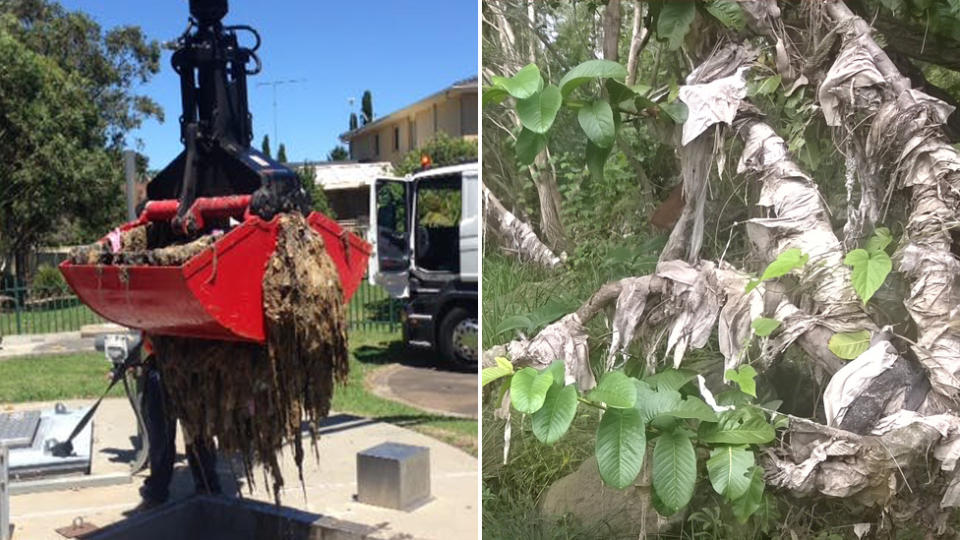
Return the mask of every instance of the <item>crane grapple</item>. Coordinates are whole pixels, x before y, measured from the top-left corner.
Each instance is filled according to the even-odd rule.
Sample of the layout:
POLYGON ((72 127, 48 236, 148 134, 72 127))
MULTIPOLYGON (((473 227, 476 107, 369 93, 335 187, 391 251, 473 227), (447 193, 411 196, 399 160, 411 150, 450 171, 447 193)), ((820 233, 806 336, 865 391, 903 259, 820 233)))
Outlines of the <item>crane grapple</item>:
POLYGON ((262 279, 277 242, 278 214, 298 212, 307 217, 307 224, 320 235, 338 271, 345 303, 359 286, 370 252, 369 244, 324 215, 310 211, 311 201, 295 171, 250 147, 253 133, 247 98, 247 76, 260 72, 259 35, 250 26, 227 26, 221 22, 227 11, 227 0, 190 0, 190 25, 173 46, 172 66, 181 79, 182 112, 179 123, 184 151, 147 184, 147 202, 137 219, 104 236, 99 243, 105 257, 67 260, 59 266, 67 282, 85 304, 107 320, 159 335, 264 343, 266 337, 263 310, 262 279), (150 251, 192 243, 204 237, 209 239, 199 251, 173 263, 150 259, 150 251), (118 236, 139 228, 145 231, 145 243, 135 252, 116 257, 118 236), (239 36, 246 32, 256 40, 250 48, 242 45, 239 36))

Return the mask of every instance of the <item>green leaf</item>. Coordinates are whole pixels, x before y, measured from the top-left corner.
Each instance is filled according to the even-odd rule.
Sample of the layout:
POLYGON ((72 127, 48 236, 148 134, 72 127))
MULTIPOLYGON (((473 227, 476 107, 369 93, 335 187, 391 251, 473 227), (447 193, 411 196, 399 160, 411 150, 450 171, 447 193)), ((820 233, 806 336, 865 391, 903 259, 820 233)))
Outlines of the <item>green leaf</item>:
POLYGON ((543 134, 533 132, 525 128, 523 128, 517 138, 516 145, 516 151, 517 157, 521 164, 526 165, 530 165, 535 161, 536 157, 547 146, 547 137, 543 134))
POLYGON ((664 506, 673 514, 688 504, 693 494, 696 480, 696 455, 692 444, 688 436, 682 430, 675 430, 670 432, 663 433, 657 440, 652 457, 652 485, 664 506))
POLYGON ((657 23, 657 38, 668 40, 668 49, 673 50, 679 49, 694 20, 696 11, 694 1, 675 0, 664 2, 657 23))
POLYGON ((529 98, 542 89, 543 85, 543 81, 538 67, 534 64, 529 64, 510 77, 493 76, 491 80, 495 87, 503 89, 516 99, 520 100, 529 98))
POLYGON ((702 424, 700 437, 700 441, 706 443, 729 444, 767 444, 775 438, 775 432, 773 428, 760 413, 748 408, 740 408, 720 413, 718 424, 702 424))
POLYGON ((884 251, 886 248, 893 240, 890 230, 886 227, 880 227, 876 228, 872 237, 867 241, 866 250, 870 253, 884 251))
POLYGON ((632 379, 618 371, 612 371, 604 374, 601 378, 597 385, 588 395, 588 399, 597 402, 604 402, 608 407, 619 408, 633 408, 636 402, 637 394, 636 387, 632 379))
POLYGON ((518 116, 523 126, 533 132, 542 134, 547 132, 552 125, 560 108, 562 100, 559 89, 553 85, 548 86, 525 99, 518 100, 516 108, 518 116))
POLYGON ((738 3, 732 0, 715 0, 704 4, 705 9, 714 17, 726 27, 741 31, 745 28, 746 19, 744 14, 738 3))
POLYGON ((829 350, 834 353, 837 357, 848 360, 852 360, 858 357, 870 347, 870 332, 866 330, 861 331, 848 333, 837 333, 832 336, 828 343, 829 350))
POLYGON ((793 248, 784 251, 772 262, 768 265, 761 277, 763 281, 780 277, 787 274, 795 269, 801 268, 809 261, 809 256, 803 253, 800 249, 793 248))
POLYGON ((812 171, 816 171, 822 161, 819 134, 816 129, 811 127, 806 130, 806 134, 804 138, 805 143, 799 152, 798 156, 805 166, 812 171))
POLYGON ((656 417, 667 413, 681 407, 682 398, 680 393, 674 390, 653 390, 647 385, 639 381, 635 381, 637 392, 635 407, 640 413, 644 422, 648 423, 656 417))
POLYGON ((756 91, 757 95, 768 95, 774 93, 780 86, 782 80, 781 75, 777 74, 764 79, 758 87, 756 91))
POLYGON ((616 135, 612 108, 608 102, 604 100, 596 100, 582 108, 578 112, 578 120, 581 127, 589 139, 597 146, 601 148, 609 148, 613 145, 616 135))
POLYGON ((739 498, 733 501, 732 508, 734 515, 740 523, 746 523, 750 516, 756 512, 761 506, 765 483, 763 477, 763 469, 757 465, 751 468, 749 475, 750 483, 747 492, 739 498))
POLYGON ((723 376, 726 381, 732 381, 738 384, 740 390, 746 394, 756 397, 756 387, 755 378, 757 373, 753 367, 749 365, 743 365, 738 370, 728 369, 723 376))
POLYGON ((608 79, 605 84, 609 98, 609 103, 615 107, 628 100, 633 101, 637 96, 636 90, 614 79, 608 79))
POLYGON ((682 125, 686 120, 688 116, 688 107, 682 102, 678 100, 658 105, 661 111, 668 115, 673 122, 678 125, 682 125))
POLYGON ((612 148, 600 148, 588 140, 586 150, 586 161, 590 175, 595 181, 599 181, 603 179, 605 164, 611 152, 612 148))
POLYGON ((522 330, 529 332, 533 327, 532 323, 528 317, 524 315, 515 315, 506 318, 498 325, 496 335, 501 335, 512 330, 522 330))
POLYGON ((755 465, 754 454, 744 446, 725 446, 714 449, 706 463, 709 479, 716 493, 723 495, 730 501, 740 498, 745 494, 750 486, 751 479, 748 475, 749 469, 755 465))
POLYGON ((767 280, 778 278, 791 272, 792 270, 802 268, 809 261, 809 256, 805 254, 800 250, 796 248, 792 248, 784 251, 773 261, 767 266, 759 280, 751 280, 747 286, 745 292, 749 293, 760 283, 767 280))
POLYGON ((686 369, 678 369, 668 368, 656 374, 645 378, 644 382, 659 390, 678 390, 684 386, 690 381, 696 378, 697 372, 686 369))
POLYGON ((780 321, 770 318, 764 317, 760 317, 752 321, 751 326, 753 329, 755 334, 761 337, 767 337, 781 325, 780 321))
POLYGON ((565 363, 561 360, 555 360, 543 371, 546 373, 550 373, 553 379, 553 385, 565 386, 565 363))
POLYGON ((511 382, 511 398, 514 408, 520 412, 530 414, 537 412, 544 404, 546 396, 553 382, 553 376, 547 372, 541 372, 529 367, 525 367, 513 375, 511 382))
POLYGON ((688 396, 677 406, 663 414, 677 418, 694 419, 707 422, 717 422, 718 418, 714 410, 701 399, 695 396, 688 396))
POLYGON ((547 302, 536 310, 530 313, 529 315, 535 327, 549 324, 561 318, 574 310, 579 306, 576 303, 554 297, 547 300, 547 302))
POLYGON ((844 264, 852 266, 851 277, 853 288, 865 305, 881 286, 892 269, 892 262, 888 254, 881 249, 870 252, 864 249, 855 249, 847 254, 844 260, 844 264))
POLYGON ((552 385, 548 391, 542 407, 532 416, 532 424, 533 432, 537 439, 546 444, 551 444, 557 441, 568 430, 577 410, 577 391, 573 385, 567 386, 552 385))
POLYGON ((593 79, 601 78, 606 79, 625 80, 627 75, 627 71, 625 67, 619 63, 607 60, 594 59, 586 61, 576 66, 567 73, 561 80, 559 85, 564 99, 574 90, 581 85, 593 79))
POLYGON ((718 405, 725 406, 731 406, 738 407, 744 405, 748 405, 753 402, 753 398, 747 394, 744 393, 737 388, 735 389, 731 388, 720 391, 715 397, 718 405))
POLYGON ((498 104, 505 100, 510 94, 504 89, 500 87, 489 87, 485 86, 483 89, 482 105, 485 107, 498 104))
POLYGON ((482 386, 485 386, 491 382, 514 373, 513 365, 504 357, 496 357, 495 360, 497 365, 482 370, 482 386))
POLYGON ((672 103, 678 100, 680 85, 674 80, 670 80, 668 84, 668 93, 666 101, 668 103, 672 103))
POLYGON ((888 9, 896 16, 900 16, 902 13, 905 6, 905 0, 881 0, 881 4, 882 4, 888 9))
POLYGON ((607 409, 603 415, 597 431, 596 446, 597 463, 601 477, 607 485, 620 489, 629 487, 641 471, 646 447, 645 426, 638 411, 634 409, 607 409))

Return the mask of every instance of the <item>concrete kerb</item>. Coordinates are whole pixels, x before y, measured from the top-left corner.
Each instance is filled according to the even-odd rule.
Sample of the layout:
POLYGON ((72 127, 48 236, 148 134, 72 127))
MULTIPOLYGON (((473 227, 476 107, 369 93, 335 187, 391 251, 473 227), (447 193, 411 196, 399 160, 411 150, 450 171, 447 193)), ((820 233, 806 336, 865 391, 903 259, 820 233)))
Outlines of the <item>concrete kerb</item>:
POLYGON ((154 510, 133 516, 123 521, 108 526, 85 536, 85 540, 121 540, 131 538, 142 540, 161 540, 175 537, 184 540, 202 539, 207 540, 269 540, 273 538, 287 540, 358 540, 375 538, 379 528, 256 501, 207 496, 196 496, 181 501, 170 503, 154 510))

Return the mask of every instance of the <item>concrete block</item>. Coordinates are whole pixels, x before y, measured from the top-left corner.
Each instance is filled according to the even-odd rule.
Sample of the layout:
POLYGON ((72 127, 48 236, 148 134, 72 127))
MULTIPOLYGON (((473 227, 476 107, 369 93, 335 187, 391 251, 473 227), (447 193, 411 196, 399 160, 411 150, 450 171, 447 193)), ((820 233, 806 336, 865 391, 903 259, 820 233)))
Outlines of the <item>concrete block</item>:
POLYGON ((430 467, 429 448, 390 442, 386 442, 357 453, 357 501, 367 504, 408 511, 430 500, 430 467))

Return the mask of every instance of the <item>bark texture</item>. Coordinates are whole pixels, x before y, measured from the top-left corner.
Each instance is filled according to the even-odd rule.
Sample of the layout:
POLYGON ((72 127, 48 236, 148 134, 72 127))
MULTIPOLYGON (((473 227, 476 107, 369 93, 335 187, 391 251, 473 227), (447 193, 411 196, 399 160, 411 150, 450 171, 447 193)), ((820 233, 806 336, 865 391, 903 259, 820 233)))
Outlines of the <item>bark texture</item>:
POLYGON ((531 226, 518 218, 503 206, 501 202, 484 186, 482 189, 484 206, 485 225, 491 228, 500 239, 504 248, 513 253, 522 260, 528 260, 545 267, 553 269, 562 264, 562 259, 556 255, 539 239, 531 226))

